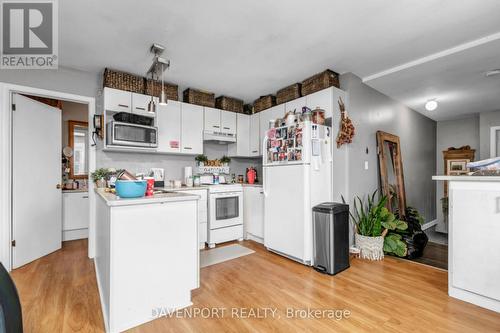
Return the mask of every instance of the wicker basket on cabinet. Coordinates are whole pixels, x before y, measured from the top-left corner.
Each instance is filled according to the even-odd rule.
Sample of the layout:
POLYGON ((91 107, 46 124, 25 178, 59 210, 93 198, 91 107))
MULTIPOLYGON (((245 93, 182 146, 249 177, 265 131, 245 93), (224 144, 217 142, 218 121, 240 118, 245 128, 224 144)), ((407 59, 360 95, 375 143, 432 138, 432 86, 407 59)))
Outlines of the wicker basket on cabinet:
MULTIPOLYGON (((145 89, 145 94, 148 95, 152 95, 160 98, 162 87, 161 81, 160 81, 148 79, 146 80, 145 89)), ((168 100, 172 100, 177 101, 179 100, 178 93, 178 86, 174 84, 164 82, 164 87, 167 99, 168 100)))
POLYGON ((334 86, 338 88, 340 87, 339 82, 339 75, 331 70, 328 69, 324 71, 306 79, 302 83, 302 95, 304 96, 318 91, 329 87, 334 86))
POLYGON ((215 107, 215 95, 212 93, 194 89, 190 88, 187 89, 183 91, 183 101, 187 103, 194 104, 202 106, 211 107, 215 107))
POLYGON ((230 97, 224 96, 220 96, 215 99, 215 104, 216 108, 223 109, 221 110, 231 111, 239 113, 243 113, 243 104, 244 104, 242 100, 230 97))
POLYGON ((275 105, 276 105, 276 97, 272 95, 265 95, 267 96, 262 96, 254 102, 253 106, 254 110, 254 113, 256 113, 269 108, 275 105))
POLYGON ((128 73, 107 68, 105 68, 103 76, 103 86, 106 87, 128 91, 143 94, 144 92, 144 85, 145 85, 143 77, 128 73))
POLYGON ((277 91, 276 96, 276 102, 277 104, 281 104, 298 98, 301 97, 301 84, 299 83, 295 83, 295 84, 288 86, 277 91))

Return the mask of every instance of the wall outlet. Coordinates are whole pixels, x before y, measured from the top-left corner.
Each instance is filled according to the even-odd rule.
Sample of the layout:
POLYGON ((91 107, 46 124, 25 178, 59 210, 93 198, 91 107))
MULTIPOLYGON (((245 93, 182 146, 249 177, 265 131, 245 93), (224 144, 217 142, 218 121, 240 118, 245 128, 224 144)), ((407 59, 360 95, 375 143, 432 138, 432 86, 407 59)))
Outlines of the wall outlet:
POLYGON ((364 169, 367 170, 369 169, 369 165, 368 161, 364 161, 364 169))

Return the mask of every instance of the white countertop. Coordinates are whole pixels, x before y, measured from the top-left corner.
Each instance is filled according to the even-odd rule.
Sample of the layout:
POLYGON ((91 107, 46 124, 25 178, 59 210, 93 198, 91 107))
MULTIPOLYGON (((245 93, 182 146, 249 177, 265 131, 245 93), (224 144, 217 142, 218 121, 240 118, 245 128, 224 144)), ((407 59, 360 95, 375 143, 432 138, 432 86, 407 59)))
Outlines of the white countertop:
POLYGON ((84 193, 88 192, 88 189, 66 189, 62 190, 62 193, 84 193))
POLYGON ((244 184, 240 184, 244 187, 262 187, 263 185, 259 183, 250 184, 246 183, 242 183, 244 184))
POLYGON ((107 206, 118 206, 137 205, 157 203, 168 202, 188 201, 193 200, 197 200, 200 198, 198 195, 182 193, 177 192, 156 194, 150 197, 130 198, 121 198, 112 193, 106 192, 102 189, 95 189, 96 193, 106 202, 107 206))
POLYGON ((500 182, 500 176, 454 176, 439 175, 431 177, 433 180, 444 181, 466 181, 485 182, 500 182))
POLYGON ((209 185, 201 185, 199 186, 193 186, 191 187, 183 186, 179 188, 171 187, 168 186, 160 188, 169 191, 185 191, 190 190, 188 191, 197 190, 208 190, 209 185))

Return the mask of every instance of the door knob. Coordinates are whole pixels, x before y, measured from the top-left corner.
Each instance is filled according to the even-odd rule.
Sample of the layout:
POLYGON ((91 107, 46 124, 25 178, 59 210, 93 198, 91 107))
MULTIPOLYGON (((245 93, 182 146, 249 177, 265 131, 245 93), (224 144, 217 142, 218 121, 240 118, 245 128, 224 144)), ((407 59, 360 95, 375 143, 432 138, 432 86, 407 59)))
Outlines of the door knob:
POLYGON ((61 189, 61 184, 57 184, 56 187, 57 189, 61 189))

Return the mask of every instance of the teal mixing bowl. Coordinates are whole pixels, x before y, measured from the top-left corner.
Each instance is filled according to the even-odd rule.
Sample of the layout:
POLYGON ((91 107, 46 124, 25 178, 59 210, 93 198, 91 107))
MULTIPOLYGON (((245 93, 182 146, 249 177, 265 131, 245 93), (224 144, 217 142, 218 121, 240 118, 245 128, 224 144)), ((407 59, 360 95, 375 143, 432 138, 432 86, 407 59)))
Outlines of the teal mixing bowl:
POLYGON ((116 180, 115 185, 116 195, 122 198, 136 198, 143 197, 145 194, 147 186, 147 180, 116 180))

